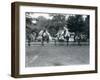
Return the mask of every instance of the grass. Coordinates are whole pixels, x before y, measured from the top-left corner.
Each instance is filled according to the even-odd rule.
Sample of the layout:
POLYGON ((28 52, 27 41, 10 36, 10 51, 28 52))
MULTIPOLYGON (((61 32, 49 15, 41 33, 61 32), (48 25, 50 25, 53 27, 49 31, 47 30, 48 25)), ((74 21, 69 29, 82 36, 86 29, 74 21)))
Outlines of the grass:
POLYGON ((32 67, 47 66, 54 66, 69 65, 74 65, 85 64, 89 64, 89 46, 87 45, 77 46, 79 45, 73 45, 75 46, 71 45, 67 46, 68 45, 58 45, 56 46, 47 44, 43 46, 41 45, 34 45, 30 46, 30 47, 26 45, 26 51, 25 62, 25 66, 28 67, 32 67))

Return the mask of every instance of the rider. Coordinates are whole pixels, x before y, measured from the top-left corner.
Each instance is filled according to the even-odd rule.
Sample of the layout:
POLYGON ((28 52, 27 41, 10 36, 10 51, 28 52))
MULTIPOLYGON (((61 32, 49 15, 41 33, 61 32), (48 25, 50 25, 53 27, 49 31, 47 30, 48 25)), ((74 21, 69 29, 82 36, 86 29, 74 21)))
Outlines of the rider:
POLYGON ((69 40, 68 29, 67 31, 64 27, 64 31, 63 35, 67 42, 67 46, 69 44, 69 40))
POLYGON ((49 37, 46 31, 46 29, 44 29, 42 35, 42 45, 45 45, 43 44, 46 39, 47 43, 49 42, 49 37))

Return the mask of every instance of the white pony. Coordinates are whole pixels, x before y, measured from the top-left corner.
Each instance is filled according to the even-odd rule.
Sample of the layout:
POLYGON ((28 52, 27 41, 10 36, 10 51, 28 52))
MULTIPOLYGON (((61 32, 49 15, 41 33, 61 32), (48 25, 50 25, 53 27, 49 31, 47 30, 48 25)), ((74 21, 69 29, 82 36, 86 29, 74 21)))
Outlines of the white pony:
POLYGON ((66 27, 65 26, 63 30, 59 30, 57 34, 58 40, 61 40, 66 41, 66 37, 70 37, 70 33, 66 27))

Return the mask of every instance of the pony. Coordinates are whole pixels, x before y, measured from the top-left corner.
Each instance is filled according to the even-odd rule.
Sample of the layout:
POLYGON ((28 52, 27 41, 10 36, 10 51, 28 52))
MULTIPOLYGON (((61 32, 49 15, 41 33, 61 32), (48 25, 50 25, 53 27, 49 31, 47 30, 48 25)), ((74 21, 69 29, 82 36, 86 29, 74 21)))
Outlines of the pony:
POLYGON ((49 35, 47 31, 48 30, 43 30, 41 33, 42 41, 41 39, 41 44, 44 45, 45 40, 48 44, 49 42, 49 35))
POLYGON ((66 41, 68 46, 69 43, 70 33, 67 28, 66 29, 65 26, 63 30, 59 30, 57 34, 58 41, 64 42, 65 41, 66 41))

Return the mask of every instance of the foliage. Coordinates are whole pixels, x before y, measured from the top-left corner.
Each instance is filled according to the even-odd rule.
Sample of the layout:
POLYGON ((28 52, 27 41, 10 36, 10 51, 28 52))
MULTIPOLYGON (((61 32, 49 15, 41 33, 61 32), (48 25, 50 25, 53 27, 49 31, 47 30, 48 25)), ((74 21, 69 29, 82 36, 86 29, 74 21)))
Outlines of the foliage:
POLYGON ((85 25, 84 20, 82 16, 83 15, 72 15, 74 16, 69 16, 67 22, 67 26, 70 32, 80 33, 84 32, 84 27, 85 25))
POLYGON ((84 34, 86 34, 89 39, 89 28, 90 24, 89 19, 89 15, 88 15, 85 20, 85 25, 84 30, 84 34))
POLYGON ((65 27, 67 27, 70 32, 74 32, 76 35, 83 34, 87 35, 89 39, 89 16, 88 15, 84 17, 86 18, 82 17, 85 15, 75 15, 71 14, 73 15, 58 14, 50 14, 48 15, 52 18, 49 19, 44 16, 38 16, 37 18, 27 17, 26 15, 26 32, 27 34, 31 34, 33 32, 37 33, 35 34, 39 33, 39 31, 43 29, 47 29, 51 36, 54 37, 55 37, 59 30, 61 30, 65 27), (36 24, 35 24, 31 21, 36 20, 36 24))
POLYGON ((51 36, 55 36, 56 33, 57 35, 57 33, 61 28, 62 30, 66 23, 65 15, 63 14, 51 14, 49 15, 53 17, 52 18, 48 28, 49 33, 50 31, 51 36))

